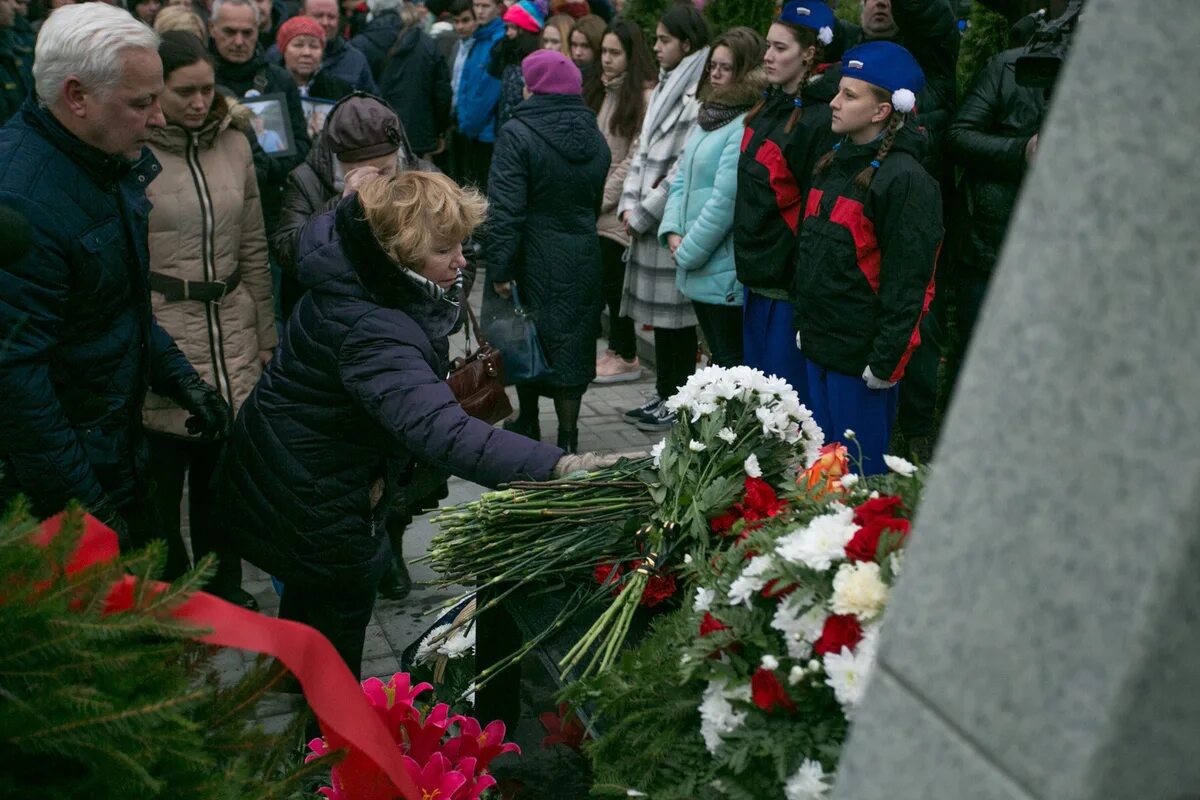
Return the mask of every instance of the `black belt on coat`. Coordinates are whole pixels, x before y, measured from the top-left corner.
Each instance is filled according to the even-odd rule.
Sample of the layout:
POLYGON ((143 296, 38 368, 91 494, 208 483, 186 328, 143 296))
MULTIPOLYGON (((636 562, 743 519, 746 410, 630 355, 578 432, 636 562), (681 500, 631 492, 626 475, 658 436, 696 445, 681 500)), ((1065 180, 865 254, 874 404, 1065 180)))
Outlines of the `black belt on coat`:
POLYGON ((150 288, 162 294, 167 301, 172 302, 187 300, 210 302, 218 301, 233 291, 240 284, 241 278, 240 268, 238 268, 225 281, 190 281, 155 272, 150 272, 150 288))

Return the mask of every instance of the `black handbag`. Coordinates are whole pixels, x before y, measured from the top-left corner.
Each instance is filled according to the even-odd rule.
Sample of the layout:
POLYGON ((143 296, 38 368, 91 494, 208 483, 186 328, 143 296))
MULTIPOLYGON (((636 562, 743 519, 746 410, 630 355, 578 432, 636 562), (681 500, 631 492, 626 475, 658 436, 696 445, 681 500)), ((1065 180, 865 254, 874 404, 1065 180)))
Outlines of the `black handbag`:
POLYGON ((465 355, 453 361, 446 381, 459 403, 469 415, 493 424, 509 417, 514 411, 505 390, 504 368, 502 354, 484 339, 477 320, 466 298, 462 302, 467 310, 466 334, 467 344, 465 355), (478 345, 476 350, 470 352, 470 338, 473 327, 478 345))

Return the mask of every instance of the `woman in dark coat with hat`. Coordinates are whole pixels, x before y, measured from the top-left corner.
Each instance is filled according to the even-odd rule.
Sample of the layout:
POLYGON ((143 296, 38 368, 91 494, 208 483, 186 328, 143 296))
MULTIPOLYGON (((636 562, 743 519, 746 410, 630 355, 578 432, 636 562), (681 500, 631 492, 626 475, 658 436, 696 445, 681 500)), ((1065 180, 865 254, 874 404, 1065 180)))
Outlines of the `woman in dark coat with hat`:
POLYGON ((543 480, 557 474, 599 465, 592 455, 564 457, 562 450, 495 428, 466 414, 444 380, 449 368, 448 335, 460 325, 462 242, 482 220, 487 206, 478 195, 437 174, 408 172, 374 179, 306 227, 299 243, 298 277, 308 290, 294 309, 282 347, 239 412, 218 481, 218 507, 224 511, 232 547, 244 557, 285 582, 279 616, 307 623, 328 636, 356 676, 360 670, 364 636, 379 582, 391 556, 384 520, 397 495, 413 482, 416 460, 489 487, 521 478, 543 480))
POLYGON ((595 375, 595 344, 601 299, 601 284, 597 222, 611 156, 594 115, 581 99, 582 81, 578 68, 559 52, 541 49, 522 61, 527 97, 498 135, 489 177, 488 194, 492 207, 485 250, 490 282, 502 297, 510 295, 512 280, 518 284, 521 303, 531 311, 552 373, 536 383, 518 386, 519 416, 506 427, 539 439, 538 400, 542 393, 553 398, 558 419, 558 446, 569 452, 575 452, 582 394, 595 375))

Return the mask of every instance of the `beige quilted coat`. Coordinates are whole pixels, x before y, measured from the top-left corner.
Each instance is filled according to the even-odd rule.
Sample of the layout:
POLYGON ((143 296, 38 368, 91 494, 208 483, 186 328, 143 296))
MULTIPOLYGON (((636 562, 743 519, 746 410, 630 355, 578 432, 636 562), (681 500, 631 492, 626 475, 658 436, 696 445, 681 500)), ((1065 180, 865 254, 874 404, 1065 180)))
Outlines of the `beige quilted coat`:
MULTIPOLYGON (((150 184, 147 194, 154 206, 149 218, 149 250, 151 271, 190 281, 227 280, 240 266, 241 284, 217 302, 186 300, 167 302, 160 292, 152 292, 153 311, 159 324, 171 335, 202 378, 218 389, 236 412, 263 372, 259 352, 272 350, 277 343, 267 245, 257 183, 249 143, 243 131, 249 119, 247 110, 218 97, 204 126, 195 133, 173 125, 155 131, 150 147, 162 166, 161 174, 150 184)), ((184 436, 187 412, 168 399, 151 393, 145 403, 143 421, 149 430, 184 436)))

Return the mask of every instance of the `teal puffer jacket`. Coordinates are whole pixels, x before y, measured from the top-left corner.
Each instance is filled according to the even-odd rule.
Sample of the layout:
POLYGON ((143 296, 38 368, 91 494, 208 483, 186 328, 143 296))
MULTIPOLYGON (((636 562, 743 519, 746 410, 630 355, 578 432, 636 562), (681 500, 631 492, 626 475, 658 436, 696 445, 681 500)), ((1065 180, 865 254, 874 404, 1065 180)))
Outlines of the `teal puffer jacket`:
POLYGON ((693 128, 677 164, 662 222, 658 234, 661 243, 666 247, 668 234, 681 235, 684 239, 676 251, 676 285, 683 295, 693 301, 719 305, 742 305, 743 289, 736 276, 732 232, 741 138, 744 131, 744 113, 719 128, 708 132, 698 125, 693 128))

